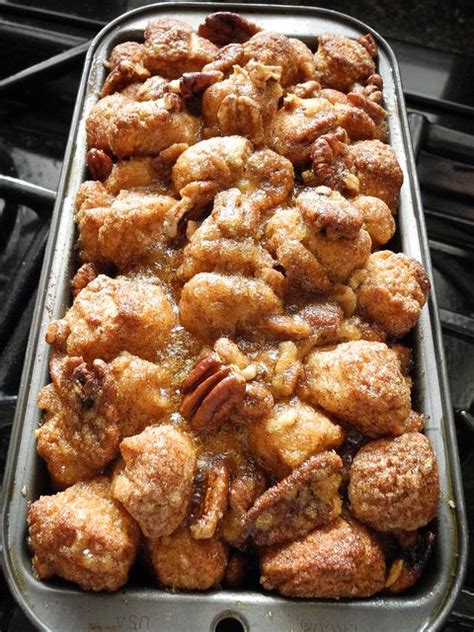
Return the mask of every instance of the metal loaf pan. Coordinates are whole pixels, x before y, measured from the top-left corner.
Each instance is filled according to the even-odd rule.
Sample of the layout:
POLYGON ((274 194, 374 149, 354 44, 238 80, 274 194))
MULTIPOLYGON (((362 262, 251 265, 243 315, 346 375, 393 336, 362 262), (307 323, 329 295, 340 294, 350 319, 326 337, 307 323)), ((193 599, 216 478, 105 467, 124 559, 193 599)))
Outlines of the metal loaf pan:
MULTIPOLYGON (((220 590, 204 593, 172 594, 154 587, 134 584, 114 594, 90 594, 59 580, 40 582, 34 577, 26 544, 26 516, 28 503, 49 491, 46 469, 36 454, 34 432, 40 418, 36 402, 39 389, 49 381, 48 368, 49 350, 44 340, 47 325, 51 320, 62 316, 70 301, 69 285, 74 263, 74 197, 85 176, 86 141, 85 118, 95 101, 104 78, 103 62, 113 47, 122 41, 141 38, 143 29, 150 18, 161 16, 182 18, 196 27, 207 14, 224 8, 220 4, 180 3, 153 5, 133 11, 113 21, 96 37, 87 55, 64 162, 25 363, 4 482, 2 524, 4 572, 16 599, 35 625, 42 630, 122 630, 199 631, 213 630, 222 617, 233 616, 241 621, 244 629, 257 631, 348 632, 438 629, 449 612, 461 586, 466 563, 467 531, 456 444, 435 295, 433 290, 413 336, 415 356, 414 388, 415 406, 429 418, 426 430, 438 458, 441 489, 441 501, 436 522, 437 536, 434 554, 420 582, 409 592, 400 596, 384 596, 363 600, 292 600, 261 592, 220 590)), ((306 7, 260 5, 226 4, 225 9, 242 13, 265 28, 302 39, 314 47, 317 34, 333 31, 353 38, 370 31, 379 45, 379 71, 384 80, 385 107, 389 110, 390 142, 396 152, 404 174, 398 221, 399 246, 402 251, 421 261, 430 275, 431 266, 398 66, 392 50, 378 34, 361 22, 332 11, 306 7)))

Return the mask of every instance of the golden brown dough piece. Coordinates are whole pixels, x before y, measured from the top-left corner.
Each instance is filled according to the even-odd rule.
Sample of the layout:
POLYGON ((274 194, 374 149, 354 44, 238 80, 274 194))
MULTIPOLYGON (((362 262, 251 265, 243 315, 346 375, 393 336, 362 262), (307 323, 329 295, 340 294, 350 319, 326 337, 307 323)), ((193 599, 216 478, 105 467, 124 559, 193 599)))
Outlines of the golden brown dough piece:
POLYGON ((50 323, 47 334, 47 342, 57 348, 65 349, 69 355, 82 356, 87 363, 99 357, 107 361, 111 360, 121 352, 126 351, 152 361, 156 358, 158 350, 164 346, 176 319, 171 306, 160 288, 150 283, 121 277, 113 279, 104 275, 99 275, 79 293, 63 319, 50 323))
POLYGON ((365 319, 374 321, 380 325, 392 336, 401 337, 416 325, 430 289, 430 282, 424 269, 418 261, 402 253, 395 253, 388 251, 382 251, 371 254, 366 267, 367 274, 357 289, 357 297, 358 311, 365 319))
POLYGON ((110 369, 105 362, 96 359, 92 365, 87 365, 81 357, 68 357, 53 351, 50 366, 52 382, 41 389, 37 403, 44 412, 42 423, 36 431, 37 449, 40 456, 46 460, 49 472, 56 487, 63 488, 83 480, 89 479, 95 476, 117 455, 120 436, 117 410, 115 405, 116 389, 110 369))
POLYGON ((78 584, 83 590, 102 591, 115 591, 127 582, 129 572, 135 558, 139 541, 139 529, 126 511, 111 497, 109 480, 105 477, 100 477, 90 481, 76 484, 64 491, 51 496, 43 496, 31 505, 28 513, 29 535, 28 545, 33 552, 33 566, 40 579, 46 579, 56 575, 78 584))
POLYGON ((186 192, 186 187, 200 183, 211 183, 215 186, 213 196, 217 191, 229 188, 242 176, 247 162, 252 152, 252 144, 245 138, 234 135, 222 138, 213 138, 199 142, 185 151, 178 159, 172 171, 172 179, 175 189, 180 192, 183 197, 186 192))
POLYGON ((183 251, 183 262, 177 272, 178 277, 184 281, 188 280, 197 273, 216 271, 227 273, 240 273, 246 276, 259 276, 262 270, 269 270, 273 268, 274 261, 267 251, 259 244, 258 238, 260 234, 260 214, 254 204, 237 189, 230 189, 216 195, 211 215, 204 220, 200 226, 191 236, 188 244, 183 251))
POLYGON ((287 37, 279 33, 260 31, 243 44, 244 54, 244 64, 252 60, 268 66, 278 66, 282 68, 281 85, 285 87, 314 78, 315 66, 312 54, 308 47, 301 41, 287 37))
MULTIPOLYGON (((347 96, 336 91, 332 91, 338 96, 323 94, 328 91, 317 91, 309 98, 301 98, 298 94, 306 84, 300 84, 301 90, 297 85, 292 89, 296 91, 287 95, 284 100, 283 107, 279 109, 275 117, 271 145, 274 150, 290 159, 295 165, 304 166, 310 161, 312 145, 320 136, 335 131, 338 127, 344 129, 352 142, 369 139, 384 139, 386 135, 384 123, 386 113, 381 106, 367 101, 361 97, 358 103, 351 102, 347 96)), ((353 95, 349 95, 354 102, 358 97, 353 95)), ((307 82, 311 84, 316 82, 307 82)))
POLYGON ((108 365, 111 372, 116 390, 116 398, 115 402, 118 416, 118 423, 121 437, 133 436, 141 432, 148 426, 161 421, 171 412, 173 407, 172 394, 172 377, 168 370, 157 364, 149 362, 131 354, 124 352, 119 355, 108 365))
POLYGON ((314 351, 308 357, 305 367, 306 382, 302 386, 301 397, 337 416, 340 420, 367 436, 376 437, 388 434, 398 435, 411 430, 409 416, 411 407, 410 396, 410 383, 401 372, 399 359, 396 354, 383 343, 360 340, 340 344, 335 347, 314 351))
POLYGON ((211 202, 219 191, 235 187, 248 196, 250 201, 258 209, 267 209, 282 203, 291 192, 294 180, 294 172, 292 164, 285 158, 268 149, 264 149, 254 152, 252 143, 246 138, 235 136, 217 137, 200 142, 181 153, 172 170, 172 179, 174 187, 180 194, 182 198, 170 212, 167 220, 169 237, 177 236, 179 222, 194 209, 202 209, 211 202))
POLYGON ((121 160, 114 164, 110 174, 104 182, 104 186, 108 192, 113 196, 117 196, 122 190, 128 190, 140 187, 153 187, 153 191, 157 194, 167 194, 169 191, 166 185, 162 180, 161 165, 159 159, 148 157, 137 157, 126 160, 121 160))
POLYGON ((394 235, 396 228, 395 220, 390 209, 385 202, 376 197, 360 195, 351 201, 353 205, 362 212, 364 221, 364 227, 371 237, 372 243, 372 250, 375 250, 389 241, 394 235))
POLYGON ((344 442, 345 434, 342 428, 331 421, 327 416, 295 398, 288 402, 281 402, 275 405, 269 416, 249 423, 247 429, 251 449, 263 466, 268 469, 277 479, 281 479, 290 474, 293 469, 315 454, 329 450, 336 449, 344 442))
POLYGON ((101 97, 105 96, 122 89, 135 82, 144 82, 150 75, 149 71, 143 66, 144 45, 137 42, 130 41, 119 44, 113 48, 109 58, 104 65, 109 71, 101 90, 101 97))
POLYGON ((181 322, 188 330, 199 338, 208 341, 216 340, 220 335, 232 335, 237 332, 245 332, 249 333, 268 316, 282 312, 282 304, 280 299, 266 282, 260 279, 247 278, 240 275, 226 275, 214 273, 198 273, 183 288, 179 305, 181 322))
POLYGON ((336 89, 345 92, 356 82, 364 82, 368 77, 376 72, 375 64, 373 57, 377 55, 375 42, 373 42, 375 48, 371 50, 372 54, 359 42, 340 35, 332 34, 323 34, 318 37, 318 48, 315 55, 316 77, 323 87, 336 89))
POLYGON ((258 145, 264 143, 268 138, 271 132, 271 127, 282 91, 279 81, 281 76, 280 67, 266 66, 255 62, 251 62, 244 68, 237 65, 233 67, 233 73, 228 79, 214 84, 205 91, 202 102, 202 111, 204 120, 209 129, 209 133, 213 135, 238 135, 245 136, 258 145))
POLYGON ((146 68, 153 74, 157 74, 170 79, 179 78, 184 72, 193 72, 201 70, 204 65, 212 61, 218 49, 215 45, 208 40, 197 35, 188 24, 182 21, 168 18, 159 18, 150 22, 147 26, 144 33, 145 38, 143 62, 146 68))
POLYGON ((284 100, 283 107, 279 109, 275 117, 271 141, 271 145, 274 150, 288 158, 294 165, 301 166, 310 161, 311 147, 313 142, 320 136, 335 128, 337 124, 337 118, 331 104, 325 99, 320 98, 302 99, 294 94, 290 94, 284 100))
POLYGON ((170 425, 149 426, 138 435, 123 440, 119 446, 124 461, 123 465, 119 464, 112 479, 111 488, 113 496, 120 501, 136 521, 146 537, 155 539, 170 534, 180 526, 186 516, 191 497, 196 458, 195 449, 190 438, 170 425))
POLYGON ((422 433, 407 433, 392 439, 381 439, 370 442, 361 448, 354 458, 350 472, 349 497, 354 515, 362 522, 381 532, 400 531, 412 531, 424 526, 436 515, 440 492, 439 488, 437 462, 429 441, 422 433))
POLYGON ((342 500, 338 492, 341 481, 342 460, 335 452, 324 452, 311 457, 293 470, 291 474, 276 485, 266 490, 249 510, 246 519, 247 529, 257 546, 267 546, 280 544, 300 538, 313 529, 329 523, 341 513, 342 500))
POLYGON ((189 530, 181 529, 170 535, 157 540, 148 540, 148 546, 152 564, 157 580, 167 588, 174 590, 206 590, 219 584, 224 576, 228 559, 228 547, 216 537, 200 540, 196 540, 191 537, 189 530))
POLYGON ((296 208, 283 208, 277 210, 267 224, 265 230, 268 248, 284 269, 290 283, 301 287, 306 290, 326 293, 330 291, 332 283, 345 283, 353 272, 364 265, 370 253, 371 243, 369 235, 363 228, 363 218, 361 212, 337 192, 324 187, 306 189, 296 198, 296 208))
POLYGON ((102 182, 89 180, 82 183, 76 196, 76 208, 81 208, 85 210, 96 207, 106 207, 110 206, 114 198, 107 190, 102 182))
POLYGON ((163 224, 167 212, 176 202, 175 198, 150 191, 130 190, 122 190, 109 206, 87 208, 79 207, 76 213, 76 220, 79 231, 79 244, 81 260, 114 264, 118 270, 122 271, 150 252, 157 243, 165 239, 163 224))
POLYGON ((382 549, 375 537, 363 526, 352 519, 340 517, 328 525, 313 531, 304 538, 291 543, 264 551, 261 557, 261 582, 264 588, 271 590, 276 588, 283 596, 305 598, 341 598, 368 597, 383 589, 385 582, 385 563, 382 549))
POLYGON ((294 170, 291 162, 270 149, 265 148, 254 152, 246 163, 246 167, 242 179, 236 184, 243 193, 249 195, 253 203, 261 210, 271 209, 286 201, 292 190, 294 182, 294 170))
POLYGON ((154 155, 176 143, 186 143, 190 145, 200 140, 201 124, 199 119, 182 109, 182 102, 180 96, 173 94, 165 94, 162 98, 146 101, 134 101, 119 93, 115 93, 100 100, 92 107, 86 122, 88 147, 101 149, 120 158, 145 155, 154 155))
POLYGON ((384 201, 394 213, 398 203, 400 191, 403 181, 403 174, 392 147, 378 140, 359 141, 348 147, 353 173, 357 176, 359 183, 359 191, 362 195, 377 197, 384 201))

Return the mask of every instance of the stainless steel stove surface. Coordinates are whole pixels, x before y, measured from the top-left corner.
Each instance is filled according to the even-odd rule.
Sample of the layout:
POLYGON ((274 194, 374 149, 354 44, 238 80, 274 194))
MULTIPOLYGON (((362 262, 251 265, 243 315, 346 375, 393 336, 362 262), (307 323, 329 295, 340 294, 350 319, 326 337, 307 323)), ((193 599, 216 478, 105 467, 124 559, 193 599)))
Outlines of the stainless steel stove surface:
MULTIPOLYGON (((3 472, 16 397, 48 228, 82 65, 89 41, 105 22, 129 9, 150 3, 120 0, 105 3, 50 2, 0 3, 0 51, 2 62, 0 73, 0 479, 3 472)), ((343 1, 317 4, 341 10, 370 23, 384 35, 388 36, 400 62, 418 167, 435 275, 434 281, 440 307, 452 400, 455 412, 470 532, 474 543, 474 180, 474 92, 472 85, 474 62, 473 38, 474 20, 463 2, 450 2, 451 12, 439 14, 439 3, 424 1, 425 17, 432 24, 428 30, 417 21, 398 24, 391 17, 391 3, 365 1, 359 9, 343 1)), ((464 589, 445 628, 450 631, 474 629, 474 553, 470 558, 464 589)), ((15 604, 0 573, 0 632, 32 630, 15 604)))

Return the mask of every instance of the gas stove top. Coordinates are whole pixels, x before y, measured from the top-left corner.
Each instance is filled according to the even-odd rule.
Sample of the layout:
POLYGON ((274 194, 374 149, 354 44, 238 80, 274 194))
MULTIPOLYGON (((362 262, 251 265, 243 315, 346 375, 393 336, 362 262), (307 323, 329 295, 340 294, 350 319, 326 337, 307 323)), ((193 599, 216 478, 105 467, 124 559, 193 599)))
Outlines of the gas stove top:
MULTIPOLYGON (((22 4, 0 3, 0 47, 2 62, 0 74, 0 479, 3 472, 17 393, 46 239, 83 60, 90 40, 106 21, 127 10, 147 2, 74 3, 50 1, 45 3, 26 2, 22 4)), ((413 44, 417 39, 410 32, 396 31, 396 25, 385 25, 379 11, 371 22, 368 5, 352 14, 371 23, 389 38, 400 63, 419 175, 434 269, 434 282, 439 302, 453 406, 455 411, 470 531, 474 542, 474 181, 474 96, 471 79, 474 74, 474 58, 453 53, 457 46, 435 33, 430 41, 423 41, 423 28, 418 39, 424 46, 413 44)), ((464 588, 445 630, 474 630, 474 554, 471 557, 464 588)), ((32 629, 14 603, 0 574, 0 631, 32 629)), ((333 3, 330 8, 351 11, 345 2, 333 3)))

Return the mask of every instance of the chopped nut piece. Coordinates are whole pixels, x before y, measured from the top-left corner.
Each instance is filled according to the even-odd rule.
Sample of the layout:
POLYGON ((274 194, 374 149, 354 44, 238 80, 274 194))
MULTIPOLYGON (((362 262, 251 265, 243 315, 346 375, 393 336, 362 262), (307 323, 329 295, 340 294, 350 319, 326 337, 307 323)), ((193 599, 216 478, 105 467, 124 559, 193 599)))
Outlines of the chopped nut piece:
POLYGON ((367 34, 359 37, 357 40, 367 51, 371 56, 372 58, 376 58, 378 54, 376 42, 371 34, 367 34))
POLYGON ((71 286, 72 292, 74 297, 84 288, 95 278, 101 273, 98 267, 95 263, 84 263, 79 269, 76 273, 71 282, 71 286))
POLYGON ((217 340, 214 346, 214 349, 223 361, 230 364, 233 364, 240 369, 244 369, 248 367, 250 363, 249 358, 241 352, 238 346, 228 338, 222 337, 217 340))
POLYGON ((265 416, 269 414, 273 407, 274 401, 272 394, 265 386, 256 382, 251 382, 246 385, 245 397, 239 409, 239 415, 245 419, 257 419, 265 416))
POLYGON ((350 103, 364 110, 371 118, 376 124, 381 124, 388 114, 381 106, 376 103, 365 96, 355 93, 349 93, 347 97, 350 103))
POLYGON ((388 576, 385 583, 385 587, 388 588, 394 584, 399 578, 401 574, 403 567, 404 563, 402 559, 397 559, 390 568, 388 576))
POLYGON ((311 152, 313 174, 315 178, 316 184, 325 185, 340 192, 344 195, 354 196, 359 190, 359 183, 357 177, 350 172, 351 160, 348 148, 346 144, 347 134, 341 128, 335 132, 322 135, 314 142, 311 152))
POLYGON ((307 338, 312 332, 310 324, 298 318, 285 315, 276 315, 268 318, 261 324, 261 328, 276 338, 283 338, 297 340, 307 338))

